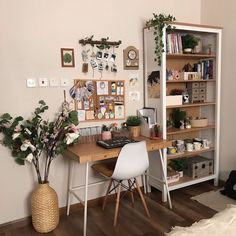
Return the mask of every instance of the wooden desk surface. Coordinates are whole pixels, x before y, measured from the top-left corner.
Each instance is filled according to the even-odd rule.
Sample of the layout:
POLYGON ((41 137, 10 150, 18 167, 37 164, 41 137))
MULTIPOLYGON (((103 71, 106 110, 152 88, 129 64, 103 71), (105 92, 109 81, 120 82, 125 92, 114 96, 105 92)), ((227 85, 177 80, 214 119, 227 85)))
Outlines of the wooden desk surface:
MULTIPOLYGON (((75 159, 81 163, 91 162, 96 161, 108 159, 116 157, 118 157, 121 148, 118 148, 106 149, 99 146, 94 143, 84 143, 82 144, 77 144, 68 148, 65 154, 65 156, 75 159)), ((163 139, 156 139, 158 140, 150 139, 142 136, 134 139, 140 141, 145 140, 146 142, 148 151, 152 151, 161 149, 166 148, 172 145, 171 141, 161 140, 163 139)))

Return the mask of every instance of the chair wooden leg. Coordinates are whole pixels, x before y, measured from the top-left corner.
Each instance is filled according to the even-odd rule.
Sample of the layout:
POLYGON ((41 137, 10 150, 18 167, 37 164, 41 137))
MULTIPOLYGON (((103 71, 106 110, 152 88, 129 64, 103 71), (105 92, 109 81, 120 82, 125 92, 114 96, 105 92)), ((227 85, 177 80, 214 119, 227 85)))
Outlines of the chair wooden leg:
POLYGON ((132 187, 132 183, 131 180, 128 180, 129 189, 131 198, 132 206, 134 206, 134 198, 133 193, 131 187, 132 187))
POLYGON ((111 179, 108 186, 105 197, 103 202, 102 209, 103 211, 105 208, 105 207, 108 195, 112 184, 113 180, 111 179))
POLYGON ((142 193, 139 185, 136 179, 136 177, 134 180, 139 194, 142 201, 142 203, 145 209, 147 215, 150 219, 150 214, 146 204, 146 202, 142 193))
POLYGON ((116 226, 118 214, 119 206, 120 197, 121 187, 121 181, 118 185, 118 188, 116 202, 116 206, 115 210, 114 223, 113 225, 116 226))

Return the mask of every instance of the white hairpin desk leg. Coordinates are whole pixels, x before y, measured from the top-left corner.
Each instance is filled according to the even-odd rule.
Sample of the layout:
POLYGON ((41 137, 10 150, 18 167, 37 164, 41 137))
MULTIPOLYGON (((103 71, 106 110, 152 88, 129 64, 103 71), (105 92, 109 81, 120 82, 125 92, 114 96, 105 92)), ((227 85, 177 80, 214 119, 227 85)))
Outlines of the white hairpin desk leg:
POLYGON ((68 183, 67 198, 67 214, 68 216, 70 211, 71 197, 71 192, 70 192, 72 188, 72 181, 74 166, 74 162, 73 160, 69 160, 69 164, 68 173, 69 171, 68 179, 68 183))
POLYGON ((87 161, 86 165, 85 178, 85 185, 84 200, 84 223, 83 236, 86 236, 87 226, 87 206, 88 190, 88 172, 89 164, 87 161))
POLYGON ((172 205, 169 191, 167 179, 167 169, 165 167, 163 158, 162 151, 163 150, 159 149, 159 153, 161 162, 162 169, 164 181, 164 183, 166 187, 167 196, 169 204, 170 209, 172 209, 172 205))

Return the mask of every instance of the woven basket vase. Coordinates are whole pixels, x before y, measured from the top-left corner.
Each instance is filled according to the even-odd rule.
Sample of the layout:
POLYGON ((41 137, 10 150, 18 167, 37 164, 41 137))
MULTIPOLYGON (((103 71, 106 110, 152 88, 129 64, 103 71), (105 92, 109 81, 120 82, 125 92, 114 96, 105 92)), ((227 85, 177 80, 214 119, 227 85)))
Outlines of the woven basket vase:
POLYGON ((51 188, 48 183, 44 183, 46 184, 39 184, 35 190, 33 192, 31 196, 32 223, 34 227, 37 232, 42 233, 47 233, 55 229, 57 226, 59 222, 59 216, 58 199, 57 195, 54 189, 51 188))

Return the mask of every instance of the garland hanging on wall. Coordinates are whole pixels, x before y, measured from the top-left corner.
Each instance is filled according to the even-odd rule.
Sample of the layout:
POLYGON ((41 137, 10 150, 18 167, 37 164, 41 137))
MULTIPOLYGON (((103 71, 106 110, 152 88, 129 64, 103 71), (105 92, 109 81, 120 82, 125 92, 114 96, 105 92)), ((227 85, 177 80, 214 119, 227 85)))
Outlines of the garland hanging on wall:
POLYGON ((173 29, 173 28, 170 23, 176 20, 177 19, 173 16, 169 14, 170 15, 162 14, 157 14, 153 13, 153 18, 147 21, 146 22, 146 28, 147 26, 149 30, 151 26, 152 27, 154 28, 154 32, 155 48, 155 56, 154 60, 157 61, 159 66, 161 65, 161 57, 163 51, 164 53, 164 44, 162 40, 163 33, 163 29, 166 25, 167 29, 173 29))

